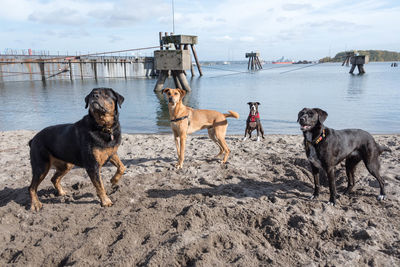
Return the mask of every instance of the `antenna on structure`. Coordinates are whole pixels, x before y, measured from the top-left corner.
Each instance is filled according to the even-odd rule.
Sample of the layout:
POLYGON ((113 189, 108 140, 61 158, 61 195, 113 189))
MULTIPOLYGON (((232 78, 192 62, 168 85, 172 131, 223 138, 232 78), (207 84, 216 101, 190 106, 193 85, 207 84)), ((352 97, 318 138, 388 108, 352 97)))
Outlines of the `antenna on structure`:
POLYGON ((175 29, 174 16, 174 0, 172 0, 172 9, 173 23, 173 33, 175 33, 175 29))

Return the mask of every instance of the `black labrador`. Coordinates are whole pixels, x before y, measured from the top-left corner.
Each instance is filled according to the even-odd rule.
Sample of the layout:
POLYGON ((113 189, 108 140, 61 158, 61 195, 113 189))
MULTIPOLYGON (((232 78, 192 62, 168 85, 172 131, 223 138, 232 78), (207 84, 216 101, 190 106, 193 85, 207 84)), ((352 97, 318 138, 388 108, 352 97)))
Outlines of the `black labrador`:
POLYGON ((346 173, 348 181, 348 185, 345 193, 350 194, 354 186, 354 174, 357 164, 362 160, 369 172, 378 180, 380 187, 380 195, 376 198, 383 201, 386 197, 384 189, 384 182, 379 172, 380 167, 379 156, 382 152, 387 151, 391 150, 376 143, 373 137, 368 132, 358 129, 353 129, 335 130, 324 126, 323 123, 326 119, 328 115, 324 110, 317 108, 304 108, 298 114, 298 122, 303 133, 304 139, 304 143, 307 157, 311 165, 315 188, 311 199, 318 197, 320 188, 318 175, 320 167, 326 171, 329 182, 330 195, 329 204, 334 205, 337 197, 334 173, 334 167, 343 160, 345 159, 346 173))

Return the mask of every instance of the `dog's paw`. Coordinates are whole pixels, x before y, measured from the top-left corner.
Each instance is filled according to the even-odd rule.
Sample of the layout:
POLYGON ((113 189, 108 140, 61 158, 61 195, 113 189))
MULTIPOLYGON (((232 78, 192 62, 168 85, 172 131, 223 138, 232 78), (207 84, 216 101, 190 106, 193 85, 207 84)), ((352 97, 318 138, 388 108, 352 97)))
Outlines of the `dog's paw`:
POLYGON ((183 168, 183 164, 176 163, 175 166, 177 170, 182 169, 183 168))
POLYGON ((382 201, 387 199, 386 195, 379 195, 377 198, 378 201, 382 201))
POLYGON ((244 141, 248 140, 247 139, 247 137, 245 137, 241 140, 244 141))
POLYGON ((39 201, 35 201, 31 203, 31 211, 40 211, 41 207, 42 209, 43 204, 39 201))
POLYGON ((117 184, 119 180, 120 176, 118 176, 117 174, 113 176, 110 180, 110 181, 113 186, 116 185, 117 185, 117 184))
POLYGON ((326 203, 328 204, 326 205, 330 206, 334 206, 337 204, 334 202, 330 201, 326 203))
POLYGON ((101 206, 104 207, 109 207, 113 205, 113 203, 107 196, 105 199, 101 201, 101 206))
POLYGON ((60 197, 66 196, 67 194, 67 192, 62 189, 61 188, 58 192, 57 190, 57 195, 60 197))
POLYGON ((258 135, 257 140, 258 141, 260 141, 260 137, 258 135))
POLYGON ((316 195, 314 194, 309 197, 310 200, 317 199, 319 195, 316 195))

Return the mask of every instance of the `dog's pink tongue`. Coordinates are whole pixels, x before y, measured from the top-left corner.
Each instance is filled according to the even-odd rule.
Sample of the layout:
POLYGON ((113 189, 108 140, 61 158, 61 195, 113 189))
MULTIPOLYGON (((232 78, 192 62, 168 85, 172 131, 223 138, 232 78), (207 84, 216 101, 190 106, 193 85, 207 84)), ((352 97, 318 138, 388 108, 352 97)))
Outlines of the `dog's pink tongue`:
POLYGON ((306 130, 310 128, 310 126, 306 125, 299 127, 304 130, 306 130))

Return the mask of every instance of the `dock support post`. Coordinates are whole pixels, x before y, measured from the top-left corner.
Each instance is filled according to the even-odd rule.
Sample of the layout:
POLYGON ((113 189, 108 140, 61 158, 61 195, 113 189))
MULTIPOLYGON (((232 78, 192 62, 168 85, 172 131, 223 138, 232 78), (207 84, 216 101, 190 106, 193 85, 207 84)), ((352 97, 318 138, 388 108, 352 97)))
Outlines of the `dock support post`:
POLYGON ((71 60, 68 61, 69 68, 70 80, 72 81, 73 80, 72 65, 71 60))
POLYGON ((192 91, 191 90, 190 86, 183 71, 178 71, 178 76, 177 74, 180 84, 182 85, 182 89, 186 90, 188 92, 192 91))
POLYGON ((352 66, 349 72, 351 74, 353 74, 354 70, 356 66, 355 64, 352 64, 352 66))
POLYGON ((178 76, 178 72, 176 71, 172 71, 172 74, 173 78, 176 88, 178 88, 182 89, 182 86, 179 80, 178 76))
POLYGON ((202 70, 200 64, 198 60, 197 54, 195 48, 193 44, 191 44, 191 48, 195 59, 196 63, 200 76, 203 76, 202 70))
POLYGON ((193 64, 191 64, 191 75, 194 76, 195 76, 195 73, 193 64))
POLYGON ((258 57, 256 57, 256 61, 259 68, 259 69, 263 69, 262 65, 258 57))
POLYGON ((162 32, 159 32, 159 38, 160 46, 160 50, 163 50, 163 45, 162 36, 162 32))
POLYGON ((97 61, 95 58, 93 61, 92 59, 92 64, 94 65, 92 65, 94 70, 95 80, 99 79, 97 77, 97 61))
POLYGON ((79 59, 80 70, 81 76, 81 80, 83 80, 83 72, 82 59, 79 59))
POLYGON ((363 64, 359 64, 357 65, 359 73, 360 74, 364 74, 365 72, 364 67, 363 69, 363 64))
POLYGON ((44 64, 46 64, 42 61, 40 61, 39 64, 40 71, 41 73, 42 81, 45 82, 46 80, 45 73, 45 69, 44 64))
MULTIPOLYGON (((193 64, 191 64, 191 75, 194 76, 195 76, 195 74, 193 64)), ((186 43, 184 46, 184 50, 189 50, 188 46, 186 43)))
POLYGON ((124 61, 124 73, 125 79, 127 79, 127 75, 126 64, 126 58, 124 61))
POLYGON ((161 71, 160 71, 157 82, 154 89, 155 92, 161 92, 163 88, 165 81, 168 76, 168 71, 164 70, 163 70, 161 71))

